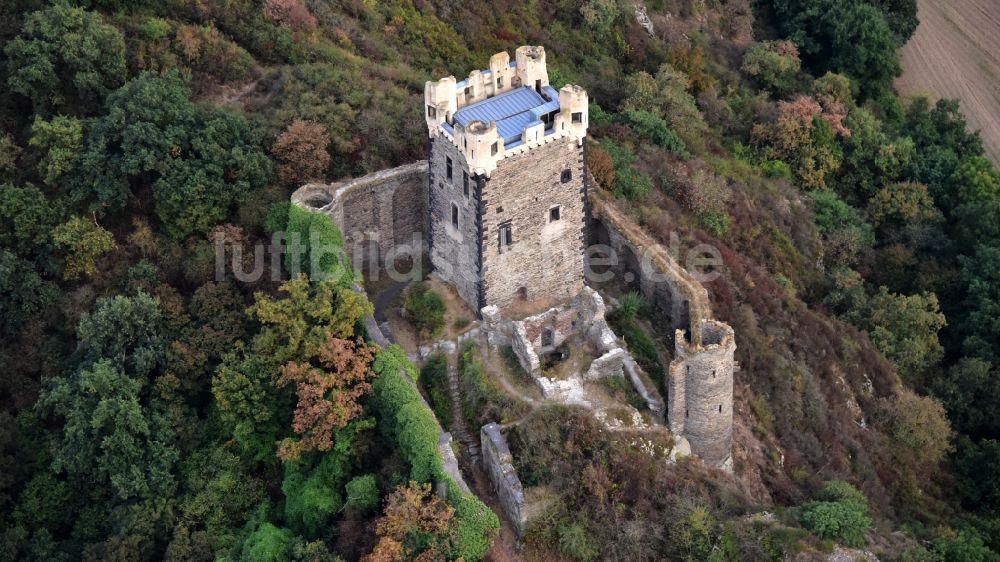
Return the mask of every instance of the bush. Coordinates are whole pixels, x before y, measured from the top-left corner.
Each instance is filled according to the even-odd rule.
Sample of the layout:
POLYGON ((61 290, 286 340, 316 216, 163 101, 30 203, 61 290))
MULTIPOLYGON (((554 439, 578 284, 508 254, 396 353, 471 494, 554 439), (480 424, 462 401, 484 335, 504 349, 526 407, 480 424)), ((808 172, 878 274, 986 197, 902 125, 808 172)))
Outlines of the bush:
POLYGON ((475 346, 470 341, 464 349, 460 357, 459 370, 464 415, 470 427, 477 428, 486 423, 491 422, 503 423, 520 417, 526 413, 527 406, 504 392, 489 378, 484 367, 475 354, 475 346))
POLYGON ((864 533, 873 526, 873 522, 869 515, 867 498, 858 490, 849 484, 841 481, 832 481, 827 483, 823 489, 817 496, 817 501, 811 502, 803 507, 800 517, 804 525, 821 538, 835 540, 848 546, 859 547, 865 544, 864 533))
POLYGON ((423 336, 437 337, 444 325, 445 305, 443 299, 424 282, 418 282, 410 287, 404 306, 410 320, 423 336))

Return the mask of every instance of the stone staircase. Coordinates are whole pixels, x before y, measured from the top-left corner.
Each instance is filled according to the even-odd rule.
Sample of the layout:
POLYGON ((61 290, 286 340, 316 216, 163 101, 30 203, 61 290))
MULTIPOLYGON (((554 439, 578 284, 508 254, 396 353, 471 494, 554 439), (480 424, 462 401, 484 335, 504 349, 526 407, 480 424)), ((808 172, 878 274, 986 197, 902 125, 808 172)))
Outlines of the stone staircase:
POLYGON ((480 465, 480 446, 478 434, 474 435, 470 433, 463 412, 458 369, 459 356, 457 350, 447 354, 448 366, 447 372, 450 397, 452 402, 452 434, 465 448, 475 465, 480 465))

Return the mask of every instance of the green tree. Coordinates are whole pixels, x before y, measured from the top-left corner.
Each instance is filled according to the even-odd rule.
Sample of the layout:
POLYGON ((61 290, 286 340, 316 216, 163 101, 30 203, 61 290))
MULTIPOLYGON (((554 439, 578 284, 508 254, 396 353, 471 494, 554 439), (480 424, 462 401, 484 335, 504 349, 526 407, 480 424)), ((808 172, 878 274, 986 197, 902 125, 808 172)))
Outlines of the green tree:
POLYGON ((896 364, 904 380, 918 387, 923 383, 925 374, 940 361, 943 355, 943 348, 938 339, 938 332, 947 324, 944 315, 940 312, 937 297, 932 292, 907 296, 890 293, 886 287, 881 287, 878 293, 872 296, 868 303, 870 313, 863 323, 863 327, 868 329, 872 341, 878 349, 896 364))
POLYGON ((410 320, 423 336, 436 337, 440 332, 444 325, 445 304, 442 298, 425 283, 420 282, 412 285, 408 291, 404 306, 410 320))
POLYGON ((111 233, 92 221, 77 216, 58 226, 52 231, 52 237, 56 246, 64 251, 66 255, 63 277, 67 280, 79 280, 85 277, 93 277, 98 271, 96 260, 101 256, 115 248, 115 242, 111 233))
POLYGON ((105 23, 100 15, 62 3, 57 3, 47 9, 29 14, 25 19, 21 34, 6 45, 5 51, 9 59, 8 84, 12 90, 31 99, 37 112, 44 115, 57 111, 65 113, 83 113, 99 106, 104 97, 121 85, 126 79, 125 47, 122 35, 116 28, 105 23))
POLYGON ((798 74, 802 68, 798 50, 793 42, 787 41, 766 41, 753 44, 744 55, 741 70, 748 75, 759 81, 764 87, 772 89, 776 95, 782 95, 791 91, 797 86, 798 74))
POLYGON ((39 399, 38 408, 41 413, 61 425, 50 451, 53 469, 68 476, 78 491, 101 485, 110 491, 118 503, 136 499, 158 501, 172 497, 176 486, 172 470, 178 455, 169 421, 150 407, 144 407, 141 401, 142 382, 126 375, 109 360, 101 360, 68 377, 55 380, 39 399))
POLYGON ((163 317, 157 300, 142 291, 131 297, 119 296, 99 299, 93 312, 84 316, 80 321, 77 329, 78 351, 84 361, 107 361, 130 376, 142 378, 162 367, 166 350, 163 317))
POLYGON ((330 335, 341 338, 350 338, 354 336, 357 323, 372 311, 372 306, 363 295, 330 282, 310 283, 308 278, 301 276, 280 286, 284 296, 278 300, 261 293, 255 294, 256 302, 249 310, 250 315, 263 325, 260 333, 254 340, 254 352, 273 358, 280 364, 293 360, 308 361, 318 357, 320 349, 325 346, 330 335))
POLYGON ((958 430, 966 434, 991 435, 1000 435, 1000 420, 992 413, 1000 410, 1000 373, 987 361, 974 357, 964 357, 942 376, 934 378, 931 385, 934 395, 940 399, 948 412, 949 418, 958 430))
POLYGON ((242 553, 242 560, 249 562, 290 562, 292 545, 294 534, 289 530, 276 527, 270 523, 265 522, 252 532, 243 544, 242 553))
POLYGON ((1000 245, 988 245, 984 244, 976 247, 973 255, 959 258, 961 269, 961 281, 966 293, 963 313, 959 327, 964 337, 963 346, 966 354, 984 359, 995 365, 1000 364, 1000 268, 996 267, 1000 259, 1000 245))
POLYGON ((28 320, 38 317, 40 313, 53 304, 59 296, 58 288, 41 277, 30 262, 21 259, 5 250, 0 250, 0 320, 0 325, 5 333, 12 334, 28 320))
POLYGON ((157 212, 167 233, 176 238, 206 231, 229 216, 236 202, 262 188, 272 175, 270 162, 263 152, 259 136, 243 117, 211 109, 202 109, 190 102, 191 88, 175 71, 162 75, 144 72, 108 97, 106 115, 97 120, 88 132, 85 151, 80 161, 80 173, 71 185, 71 193, 76 201, 90 201, 96 209, 120 210, 131 193, 132 181, 152 183, 157 212))
POLYGON ((59 115, 47 121, 37 116, 32 126, 32 136, 29 142, 30 146, 40 151, 42 156, 38 164, 40 173, 43 180, 48 186, 55 186, 63 176, 72 171, 76 165, 83 151, 84 123, 81 119, 59 115))
POLYGON ((59 204, 49 201, 38 188, 30 187, 21 188, 8 185, 0 185, 0 244, 21 256, 30 256, 36 253, 50 241, 53 230, 60 220, 61 210, 59 204))

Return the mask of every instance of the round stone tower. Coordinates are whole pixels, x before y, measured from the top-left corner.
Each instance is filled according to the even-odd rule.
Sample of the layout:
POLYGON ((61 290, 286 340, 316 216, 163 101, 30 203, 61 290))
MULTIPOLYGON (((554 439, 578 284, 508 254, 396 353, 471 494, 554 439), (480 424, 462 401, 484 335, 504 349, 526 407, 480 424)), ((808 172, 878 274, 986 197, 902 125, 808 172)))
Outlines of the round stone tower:
POLYGON ((687 439, 692 452, 709 464, 728 470, 732 470, 733 387, 735 343, 734 331, 727 324, 713 320, 703 320, 700 327, 702 339, 700 346, 693 345, 685 339, 683 330, 677 330, 675 342, 675 358, 670 365, 668 387, 668 419, 671 431, 675 436, 687 439))

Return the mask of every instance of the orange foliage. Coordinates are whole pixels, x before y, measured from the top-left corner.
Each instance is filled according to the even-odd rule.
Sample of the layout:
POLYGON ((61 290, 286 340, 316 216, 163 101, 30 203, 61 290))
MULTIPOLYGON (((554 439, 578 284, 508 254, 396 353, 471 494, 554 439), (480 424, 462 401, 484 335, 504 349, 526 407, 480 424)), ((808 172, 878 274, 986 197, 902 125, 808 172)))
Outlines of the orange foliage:
POLYGON ((319 353, 319 360, 325 369, 316 368, 307 363, 291 362, 284 366, 278 384, 282 386, 292 383, 296 384, 298 401, 293 418, 293 430, 302 437, 297 440, 288 438, 280 444, 278 454, 282 460, 294 460, 307 451, 329 451, 333 444, 333 430, 344 427, 363 411, 357 399, 373 390, 370 381, 376 375, 370 367, 374 354, 373 349, 362 342, 337 338, 331 335, 319 353))
POLYGON ((294 120, 276 140, 271 150, 280 163, 278 170, 280 178, 283 182, 291 184, 313 179, 322 179, 331 159, 327 147, 331 141, 325 126, 319 123, 303 120, 294 120))
POLYGON ((411 481, 407 486, 400 485, 388 496, 384 514, 376 523, 376 532, 379 537, 379 541, 370 554, 363 558, 363 562, 399 562, 412 560, 428 562, 443 559, 444 555, 442 551, 450 537, 450 527, 454 514, 454 508, 450 506, 442 499, 432 493, 430 484, 421 484, 411 481), (427 548, 420 553, 408 552, 404 545, 408 537, 416 534, 423 536, 431 535, 427 548))
POLYGON ((265 0, 263 9, 265 16, 269 19, 294 31, 311 31, 317 27, 317 20, 309 11, 307 7, 299 0, 265 0))

